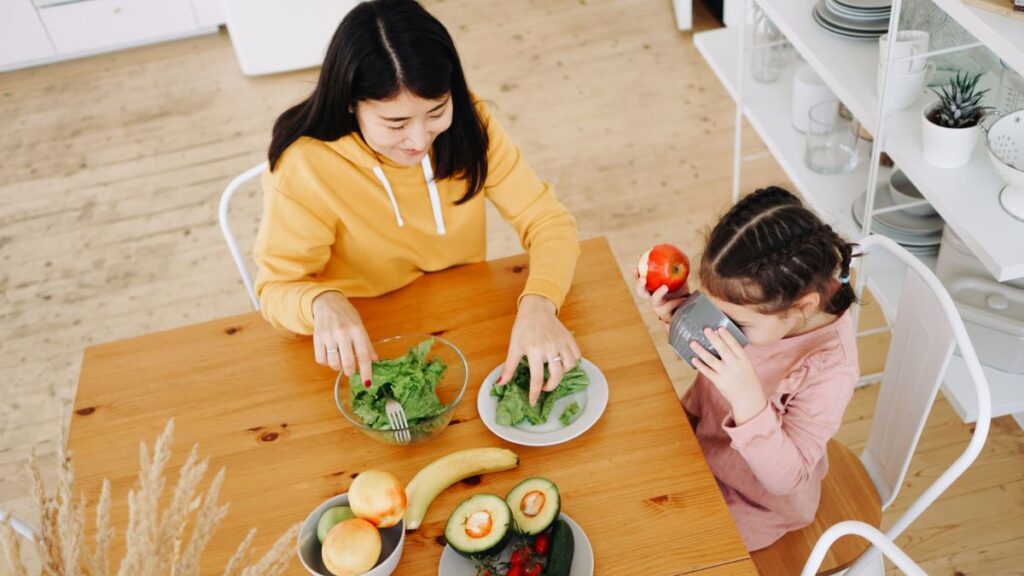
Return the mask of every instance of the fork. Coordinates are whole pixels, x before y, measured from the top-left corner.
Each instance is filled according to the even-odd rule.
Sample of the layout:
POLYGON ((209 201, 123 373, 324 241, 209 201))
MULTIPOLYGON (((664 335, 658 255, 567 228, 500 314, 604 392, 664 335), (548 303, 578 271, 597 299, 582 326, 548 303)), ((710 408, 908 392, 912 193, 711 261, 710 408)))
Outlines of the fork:
POLYGON ((385 412, 392 430, 394 431, 396 441, 400 444, 407 444, 411 442, 411 435, 404 410, 401 404, 392 398, 386 398, 385 412))

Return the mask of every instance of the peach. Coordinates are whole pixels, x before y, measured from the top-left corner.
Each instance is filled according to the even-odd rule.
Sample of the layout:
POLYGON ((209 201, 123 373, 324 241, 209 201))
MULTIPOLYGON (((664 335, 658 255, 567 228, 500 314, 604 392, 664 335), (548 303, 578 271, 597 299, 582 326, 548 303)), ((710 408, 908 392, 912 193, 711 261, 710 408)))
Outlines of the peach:
POLYGON ((394 526, 403 518, 407 505, 407 501, 405 489, 397 479, 389 473, 378 470, 368 470, 359 474, 350 486, 348 493, 349 505, 356 517, 364 519, 380 528, 386 528, 394 526))
POLYGON ((354 518, 337 523, 328 533, 322 545, 322 557, 325 567, 336 576, 359 576, 373 568, 379 559, 382 545, 380 535, 376 527, 366 520, 354 518))

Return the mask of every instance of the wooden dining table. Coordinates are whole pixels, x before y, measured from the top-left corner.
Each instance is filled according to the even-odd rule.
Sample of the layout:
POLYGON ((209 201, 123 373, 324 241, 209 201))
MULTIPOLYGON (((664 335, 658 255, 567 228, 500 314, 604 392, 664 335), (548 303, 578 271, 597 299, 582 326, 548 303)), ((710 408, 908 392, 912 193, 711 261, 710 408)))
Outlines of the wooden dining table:
MULTIPOLYGON (((549 447, 523 447, 501 440, 484 426, 477 411, 476 397, 486 375, 505 360, 518 297, 528 275, 528 256, 522 255, 427 274, 406 287, 382 297, 352 300, 373 339, 400 334, 440 334, 461 349, 469 365, 468 389, 449 426, 433 439, 405 446, 382 444, 367 437, 344 419, 333 401, 335 371, 316 364, 310 339, 277 331, 255 312, 95 346, 85 350, 69 437, 79 488, 94 502, 104 478, 111 480, 114 499, 112 518, 122 535, 128 519, 127 494, 137 480, 140 441, 152 442, 173 417, 175 428, 169 483, 195 443, 214 469, 227 469, 221 497, 231 508, 202 558, 202 574, 218 574, 251 527, 259 529, 255 544, 260 555, 289 527, 302 520, 322 501, 346 491, 356 473, 371 468, 387 470, 406 483, 426 464, 445 454, 466 448, 496 446, 510 448, 520 455, 519 467, 450 487, 435 500, 418 530, 408 532, 397 575, 436 575, 443 546, 443 525, 454 506, 472 494, 490 492, 502 495, 522 479, 540 475, 555 481, 562 495, 562 510, 579 523, 593 547, 596 575, 752 574, 756 573, 607 241, 598 237, 584 242, 571 292, 560 312, 562 322, 574 335, 582 351, 606 376, 610 393, 606 410, 594 426, 573 440, 549 447)), ((296 558, 287 573, 306 573, 296 558)))

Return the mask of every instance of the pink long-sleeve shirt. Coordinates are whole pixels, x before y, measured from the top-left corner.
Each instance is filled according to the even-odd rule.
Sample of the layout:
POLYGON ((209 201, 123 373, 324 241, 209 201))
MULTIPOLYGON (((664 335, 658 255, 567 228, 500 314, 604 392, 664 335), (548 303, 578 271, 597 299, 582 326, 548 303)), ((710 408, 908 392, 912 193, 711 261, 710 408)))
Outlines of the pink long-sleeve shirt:
POLYGON ((808 525, 814 518, 820 498, 820 485, 828 470, 826 444, 838 429, 859 375, 856 341, 851 317, 849 312, 827 326, 765 346, 747 346, 746 351, 760 380, 768 403, 758 415, 739 426, 734 423, 729 404, 708 379, 700 375, 683 398, 683 406, 697 421, 695 433, 748 550, 764 548, 788 532, 808 525))

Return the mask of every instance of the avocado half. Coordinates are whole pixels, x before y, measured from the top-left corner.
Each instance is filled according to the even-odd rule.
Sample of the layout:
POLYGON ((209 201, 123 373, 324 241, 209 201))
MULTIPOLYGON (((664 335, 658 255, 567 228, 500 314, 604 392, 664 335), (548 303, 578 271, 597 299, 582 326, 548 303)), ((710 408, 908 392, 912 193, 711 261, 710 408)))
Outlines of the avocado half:
POLYGON ((453 511, 446 524, 444 534, 449 545, 458 553, 468 558, 490 556, 500 553, 507 546, 512 534, 511 526, 512 516, 508 504, 499 496, 492 494, 479 494, 470 497, 458 505, 453 511))
POLYGON ((514 524, 513 529, 518 533, 531 536, 538 535, 552 525, 559 515, 560 509, 560 495, 556 484, 548 479, 541 477, 531 477, 521 482, 512 489, 506 497, 506 501, 511 511, 514 524))

